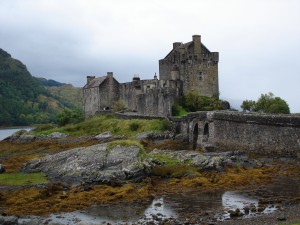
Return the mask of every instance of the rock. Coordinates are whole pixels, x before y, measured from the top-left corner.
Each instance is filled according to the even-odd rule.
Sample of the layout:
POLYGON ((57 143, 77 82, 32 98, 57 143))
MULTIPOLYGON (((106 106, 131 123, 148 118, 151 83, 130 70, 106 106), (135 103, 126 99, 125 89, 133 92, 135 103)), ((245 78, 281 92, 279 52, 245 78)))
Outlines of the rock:
POLYGON ((278 221, 285 221, 286 219, 285 213, 284 212, 280 212, 277 218, 278 221))
POLYGON ((48 138, 55 139, 59 139, 68 137, 68 135, 63 133, 58 132, 54 132, 52 133, 47 135, 48 138))
POLYGON ((5 166, 1 164, 0 165, 0 174, 4 173, 5 171, 5 166))
POLYGON ((176 136, 175 135, 173 132, 169 131, 165 131, 163 132, 146 132, 140 133, 136 135, 136 139, 140 140, 143 139, 157 140, 172 139, 176 136))
POLYGON ((13 134, 5 139, 6 140, 10 141, 12 143, 22 144, 26 143, 30 143, 35 141, 36 137, 29 132, 31 131, 21 130, 19 131, 18 131, 13 134))
POLYGON ((0 224, 3 225, 18 225, 18 221, 17 217, 13 216, 0 216, 0 224))
POLYGON ((109 131, 102 133, 95 136, 94 138, 98 140, 106 140, 111 138, 112 136, 111 132, 109 131))
POLYGON ((107 144, 99 144, 88 147, 83 147, 70 150, 47 156, 43 158, 31 161, 23 167, 23 172, 44 172, 50 179, 58 181, 78 183, 78 182, 91 183, 106 183, 110 184, 112 182, 117 184, 121 181, 138 177, 147 174, 150 169, 152 164, 149 160, 139 158, 139 148, 134 146, 129 147, 117 146, 111 149, 110 150, 107 144))
POLYGON ((39 225, 44 224, 42 220, 41 222, 41 220, 37 218, 33 218, 33 219, 28 220, 30 221, 23 222, 23 225, 39 225))
POLYGON ((68 137, 68 135, 63 133, 57 132, 53 132, 53 133, 46 135, 42 134, 36 137, 37 140, 42 140, 40 141, 47 140, 53 140, 60 139, 68 137))
POLYGON ((240 209, 237 208, 236 210, 229 210, 228 212, 230 215, 230 217, 240 217, 244 215, 240 210, 240 209))

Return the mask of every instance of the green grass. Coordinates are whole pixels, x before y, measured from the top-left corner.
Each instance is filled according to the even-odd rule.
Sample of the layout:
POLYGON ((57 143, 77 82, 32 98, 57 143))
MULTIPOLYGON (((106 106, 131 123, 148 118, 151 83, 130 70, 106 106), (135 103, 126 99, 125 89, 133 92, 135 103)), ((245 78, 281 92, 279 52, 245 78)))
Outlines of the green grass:
POLYGON ((166 167, 169 166, 175 166, 180 164, 179 160, 177 158, 173 158, 165 154, 155 154, 151 155, 151 157, 152 159, 157 161, 162 165, 166 167))
POLYGON ((94 135, 102 133, 107 131, 111 131, 115 135, 124 135, 132 137, 139 133, 147 131, 161 131, 169 129, 171 127, 168 121, 164 120, 143 120, 139 119, 127 120, 119 119, 111 115, 101 115, 95 116, 90 118, 85 121, 75 124, 67 125, 63 127, 60 127, 52 129, 40 131, 36 131, 36 133, 41 134, 49 134, 55 131, 72 135, 94 135))
POLYGON ((46 179, 44 174, 42 173, 34 173, 30 174, 18 173, 11 173, 9 174, 0 174, 0 185, 14 185, 18 186, 25 185, 32 185, 36 184, 43 183, 47 182, 47 179, 46 179))
POLYGON ((146 154, 143 146, 139 141, 127 139, 128 140, 119 140, 113 141, 108 144, 108 148, 111 149, 119 145, 122 146, 126 147, 135 146, 139 148, 139 156, 142 157, 146 157, 146 154))

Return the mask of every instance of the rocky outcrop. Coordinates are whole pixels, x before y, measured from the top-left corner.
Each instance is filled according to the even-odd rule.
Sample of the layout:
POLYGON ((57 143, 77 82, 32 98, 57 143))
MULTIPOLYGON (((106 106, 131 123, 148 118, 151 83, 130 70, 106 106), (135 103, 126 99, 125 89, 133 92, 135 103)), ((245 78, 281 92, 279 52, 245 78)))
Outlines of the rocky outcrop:
POLYGON ((62 133, 58 132, 54 132, 47 135, 43 134, 35 136, 31 131, 23 130, 19 130, 10 136, 4 139, 4 140, 9 141, 12 143, 22 144, 26 143, 30 143, 36 141, 36 140, 40 141, 49 140, 57 140, 66 138, 69 135, 62 133))
POLYGON ((18 221, 17 217, 13 216, 1 216, 0 214, 0 224, 3 225, 18 225, 18 221))
POLYGON ((99 144, 94 146, 78 148, 37 159, 29 162, 23 168, 23 172, 43 172, 52 180, 56 180, 65 182, 82 183, 111 183, 117 181, 121 181, 129 179, 134 179, 145 176, 145 175, 151 166, 151 162, 146 159, 142 159, 139 157, 140 149, 134 146, 129 147, 117 146, 110 149, 108 144, 99 144))
POLYGON ((159 154, 164 154, 171 158, 177 159, 179 164, 186 164, 193 167, 197 167, 198 170, 222 170, 226 166, 230 167, 238 164, 245 167, 251 167, 255 166, 259 163, 254 160, 249 160, 247 156, 240 152, 230 152, 208 153, 201 153, 194 151, 184 150, 180 151, 160 150, 154 149, 149 155, 149 157, 159 154))
POLYGON ((26 143, 30 143, 34 141, 35 141, 36 137, 32 134, 31 135, 30 131, 24 130, 20 130, 16 132, 10 136, 4 139, 4 140, 9 141, 13 143, 22 144, 26 143))
POLYGON ((176 136, 175 135, 173 132, 169 131, 164 131, 162 132, 146 132, 140 133, 136 135, 136 139, 140 140, 142 139, 157 140, 172 139, 176 136))

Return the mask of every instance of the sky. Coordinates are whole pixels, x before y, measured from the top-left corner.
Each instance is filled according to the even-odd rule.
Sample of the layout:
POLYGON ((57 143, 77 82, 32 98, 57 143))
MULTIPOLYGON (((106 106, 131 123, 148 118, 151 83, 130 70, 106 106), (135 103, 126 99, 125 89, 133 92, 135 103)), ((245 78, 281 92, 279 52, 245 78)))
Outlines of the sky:
POLYGON ((199 34, 204 45, 212 52, 219 52, 220 56, 219 67, 219 79, 220 97, 229 100, 234 105, 235 100, 256 100, 263 94, 271 92, 285 100, 289 105, 292 112, 300 112, 300 0, 157 0, 14 0, 0 0, 0 47, 24 63, 33 76, 56 80, 65 83, 70 83, 78 87, 84 86, 87 75, 104 76, 108 72, 113 72, 116 79, 120 82, 129 82, 135 74, 144 79, 151 79, 155 73, 159 73, 158 60, 163 58, 171 51, 173 42, 188 42, 192 40, 192 35, 199 34))

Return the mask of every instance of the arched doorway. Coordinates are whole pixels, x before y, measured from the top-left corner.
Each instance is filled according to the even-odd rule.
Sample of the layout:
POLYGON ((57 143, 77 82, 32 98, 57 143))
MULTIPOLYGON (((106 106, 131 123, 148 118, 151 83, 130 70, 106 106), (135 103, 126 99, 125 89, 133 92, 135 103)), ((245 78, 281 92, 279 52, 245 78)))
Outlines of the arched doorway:
POLYGON ((207 122, 204 127, 203 136, 203 142, 207 142, 209 137, 209 126, 207 122))
POLYGON ((193 134, 193 150, 195 150, 197 146, 198 134, 198 123, 196 123, 194 127, 193 134))

